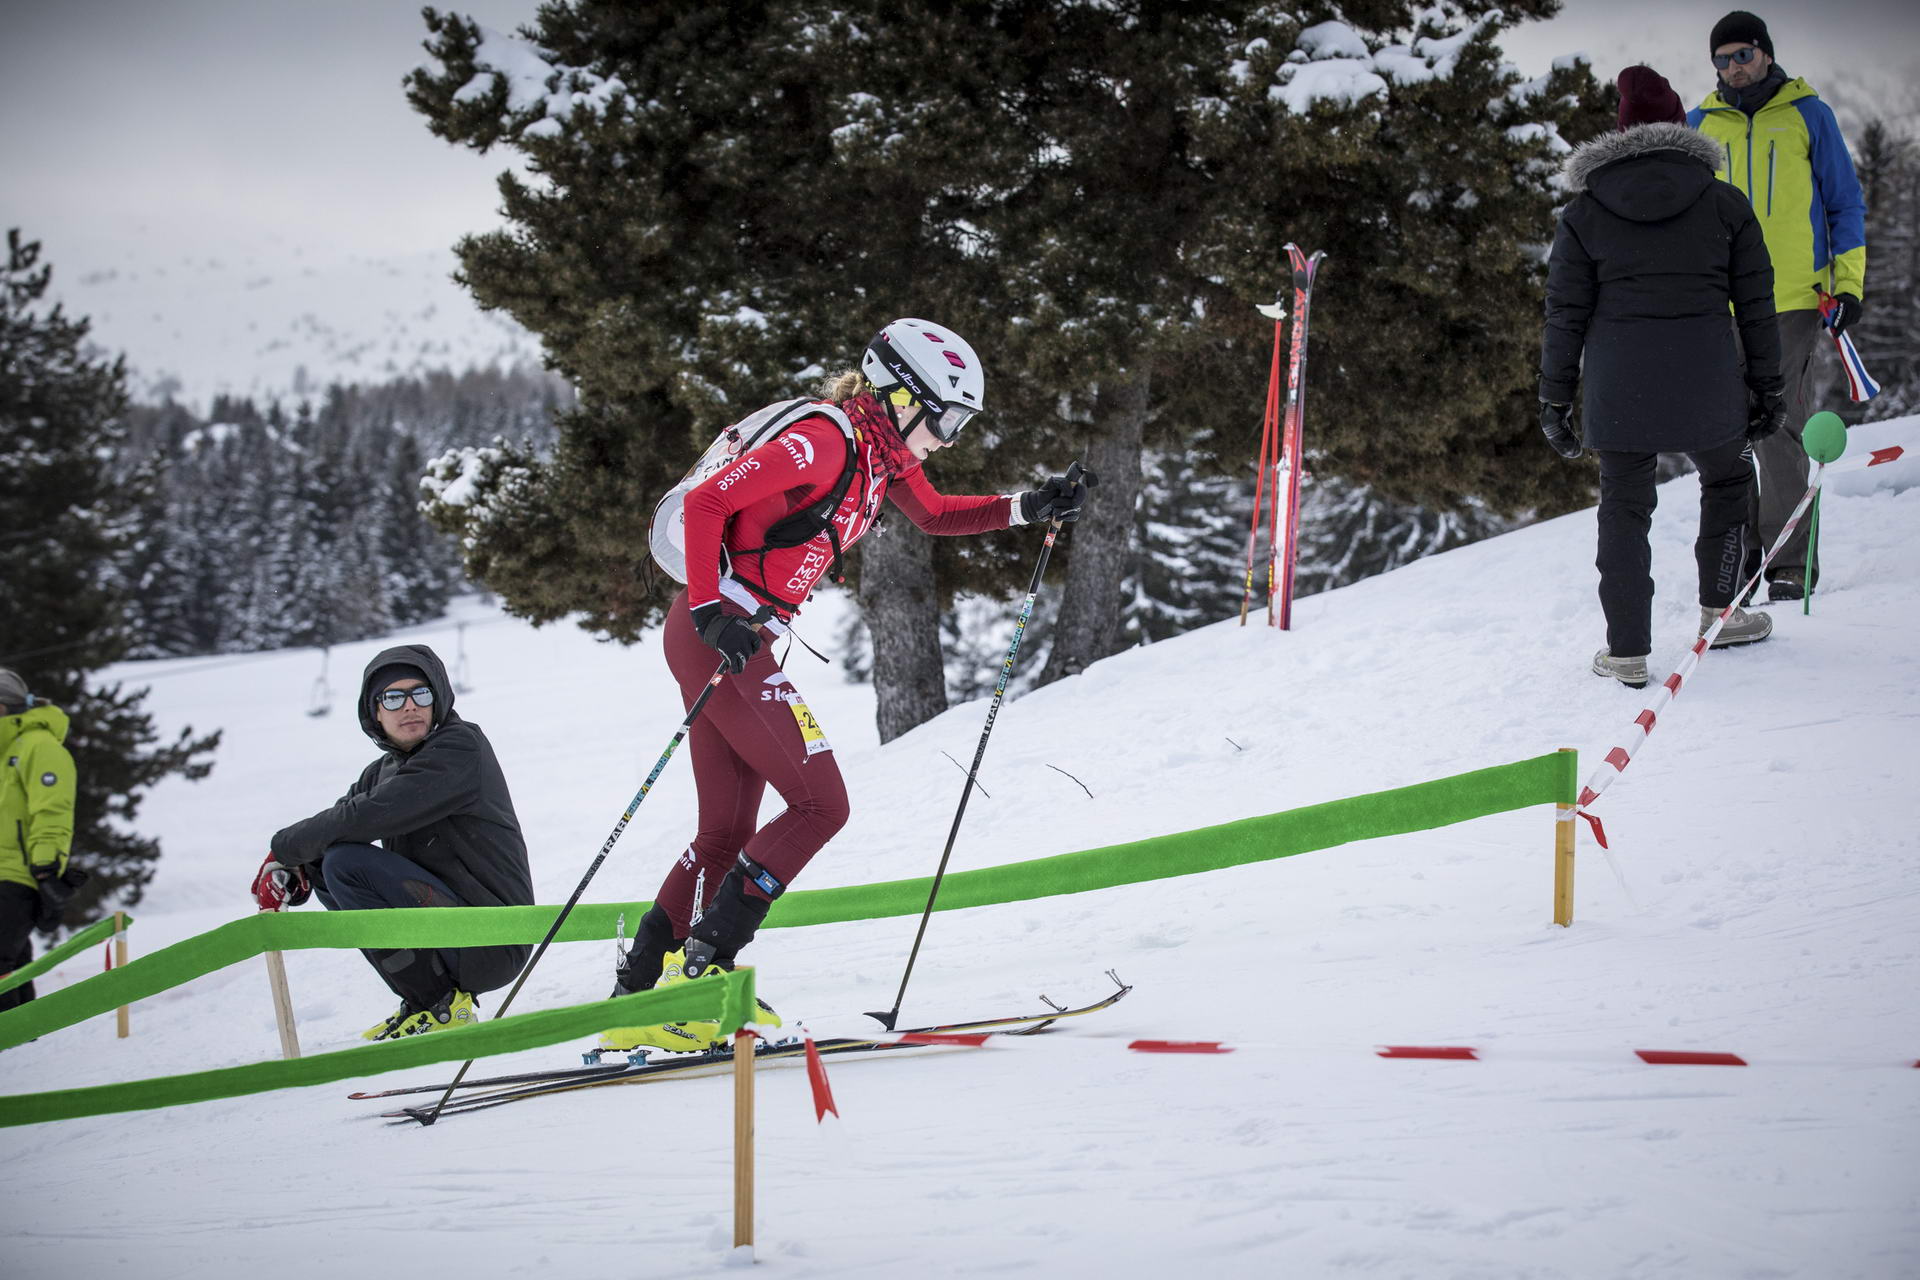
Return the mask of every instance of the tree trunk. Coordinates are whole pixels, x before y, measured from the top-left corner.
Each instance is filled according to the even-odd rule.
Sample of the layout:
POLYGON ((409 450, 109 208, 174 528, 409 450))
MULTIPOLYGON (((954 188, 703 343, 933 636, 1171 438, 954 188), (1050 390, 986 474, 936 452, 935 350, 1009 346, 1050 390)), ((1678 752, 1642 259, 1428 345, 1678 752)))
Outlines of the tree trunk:
POLYGON ((872 674, 877 696, 876 719, 881 743, 889 742, 948 708, 930 539, 897 514, 862 539, 858 598, 870 635, 873 655, 872 674))
POLYGON ((1092 433, 1084 461, 1099 479, 1080 520, 1071 527, 1071 553, 1066 585, 1055 626, 1051 651, 1038 683, 1044 685, 1079 671, 1122 648, 1124 632, 1122 589, 1130 564, 1135 509, 1142 481, 1141 457, 1144 425, 1149 407, 1150 375, 1143 371, 1129 381, 1102 384, 1097 396, 1092 433))

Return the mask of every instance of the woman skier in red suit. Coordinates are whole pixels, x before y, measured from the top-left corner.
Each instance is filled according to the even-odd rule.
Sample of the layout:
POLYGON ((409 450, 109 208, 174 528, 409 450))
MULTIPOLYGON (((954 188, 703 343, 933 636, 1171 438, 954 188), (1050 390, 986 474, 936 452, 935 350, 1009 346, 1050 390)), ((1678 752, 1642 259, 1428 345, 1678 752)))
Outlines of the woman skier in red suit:
MULTIPOLYGON (((790 406, 791 423, 684 494, 684 589, 671 603, 664 626, 664 655, 689 707, 713 679, 717 655, 731 673, 713 692, 687 743, 698 793, 698 834, 669 872, 616 973, 615 996, 731 967, 778 896, 849 817, 847 793, 834 753, 763 637, 782 633, 819 581, 874 524, 888 499, 928 534, 961 535, 1078 516, 1090 480, 1056 477, 1037 489, 1010 495, 956 496, 937 492, 923 472, 925 459, 953 442, 984 402, 984 377, 977 354, 957 333, 922 319, 897 319, 869 343, 859 370, 843 373, 822 388, 824 400, 790 406), (757 814, 768 783, 779 792, 787 808, 762 827, 757 814)), ((603 1046, 700 1050, 714 1042, 718 1024, 693 1023, 610 1030, 603 1046)))

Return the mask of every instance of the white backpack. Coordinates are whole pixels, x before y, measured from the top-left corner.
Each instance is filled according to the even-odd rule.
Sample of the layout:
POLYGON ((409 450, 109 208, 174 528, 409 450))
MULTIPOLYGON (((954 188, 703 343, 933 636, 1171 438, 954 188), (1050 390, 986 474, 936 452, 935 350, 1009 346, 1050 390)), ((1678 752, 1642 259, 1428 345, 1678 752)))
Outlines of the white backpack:
MULTIPOLYGON (((848 492, 857 462, 854 428, 844 412, 829 402, 803 398, 772 403, 724 429, 681 480, 658 502, 649 527, 649 549, 656 562, 678 582, 687 582, 684 501, 689 491, 732 465, 734 461, 807 417, 826 416, 840 428, 847 445, 846 461, 836 487, 823 499, 782 519, 768 530, 766 546, 756 551, 796 547, 825 531, 832 532, 832 519, 848 492)), ((836 539, 834 548, 836 563, 840 552, 836 539)))

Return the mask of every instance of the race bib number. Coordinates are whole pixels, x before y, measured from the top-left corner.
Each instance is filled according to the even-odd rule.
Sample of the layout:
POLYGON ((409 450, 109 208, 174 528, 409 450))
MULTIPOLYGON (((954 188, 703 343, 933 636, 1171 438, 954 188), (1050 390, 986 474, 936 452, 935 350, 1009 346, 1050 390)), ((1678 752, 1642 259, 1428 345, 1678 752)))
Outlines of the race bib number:
POLYGON ((831 749, 822 729, 810 710, 796 692, 789 695, 788 704, 798 724, 805 748, 806 755, 810 757, 831 749))

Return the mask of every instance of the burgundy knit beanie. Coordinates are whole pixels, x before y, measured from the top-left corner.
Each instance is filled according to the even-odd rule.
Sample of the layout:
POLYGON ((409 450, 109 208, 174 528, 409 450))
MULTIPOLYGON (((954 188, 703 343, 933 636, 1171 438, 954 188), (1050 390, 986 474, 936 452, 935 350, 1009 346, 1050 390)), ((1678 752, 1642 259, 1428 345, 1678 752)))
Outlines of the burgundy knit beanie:
POLYGON ((1636 65, 1625 69, 1616 77, 1620 100, 1618 126, 1621 132, 1636 125, 1661 122, 1682 123, 1687 119, 1683 103, 1665 78, 1648 66, 1636 65))

